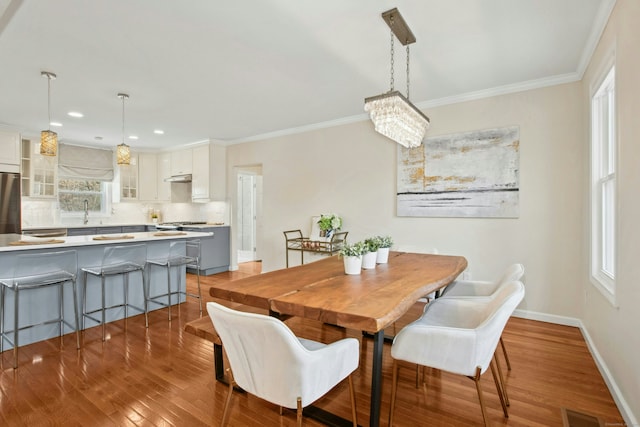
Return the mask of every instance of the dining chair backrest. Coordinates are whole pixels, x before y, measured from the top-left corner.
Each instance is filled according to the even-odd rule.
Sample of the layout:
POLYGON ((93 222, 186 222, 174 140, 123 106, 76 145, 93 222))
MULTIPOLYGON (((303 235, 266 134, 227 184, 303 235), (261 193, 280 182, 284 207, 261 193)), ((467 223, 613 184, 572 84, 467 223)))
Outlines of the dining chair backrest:
POLYGON ((13 277, 15 283, 19 285, 56 283, 66 280, 75 280, 77 273, 77 254, 75 250, 61 251, 18 255, 16 261, 13 277))
POLYGON ((524 265, 516 263, 506 268, 500 277, 495 281, 473 280, 457 280, 448 285, 443 292, 443 297, 447 298, 452 297, 488 297, 495 293, 500 287, 509 282, 514 281, 520 281, 524 273, 524 265))
POLYGON ((104 249, 102 263, 102 274, 119 274, 144 269, 147 256, 145 244, 136 244, 132 245, 110 246, 104 249))
MULTIPOLYGON (((327 359, 328 354, 316 352, 313 348, 306 348, 302 343, 282 321, 270 316, 233 310, 213 302, 208 302, 207 309, 215 328, 224 346, 235 382, 244 390, 274 404, 289 408, 296 408, 299 396, 303 407, 315 401, 342 379, 346 378, 358 366, 358 340, 344 344, 350 344, 350 356, 341 350, 327 359), (322 370, 316 369, 309 362, 328 364, 339 378, 333 384, 322 370), (318 388, 318 384, 330 385, 318 388)), ((324 348, 324 344, 301 340, 324 348)))
POLYGON ((422 316, 401 330, 394 340, 392 347, 392 356, 397 359, 473 377, 477 366, 481 367, 482 373, 486 370, 494 353, 503 330, 509 318, 524 296, 524 285, 517 280, 503 285, 493 298, 478 300, 469 299, 439 298, 427 305, 422 316))

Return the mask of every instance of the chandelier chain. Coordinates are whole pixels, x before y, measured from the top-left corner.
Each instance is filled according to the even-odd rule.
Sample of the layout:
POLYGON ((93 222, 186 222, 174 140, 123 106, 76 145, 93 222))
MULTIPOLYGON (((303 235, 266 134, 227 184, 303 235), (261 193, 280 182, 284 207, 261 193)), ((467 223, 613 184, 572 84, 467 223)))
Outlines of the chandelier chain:
POLYGON ((407 43, 406 50, 406 73, 407 93, 407 99, 410 99, 409 92, 410 92, 409 87, 410 89, 410 71, 409 73, 410 67, 410 49, 408 44, 407 43))
POLYGON ((394 38, 393 27, 394 21, 392 16, 390 19, 390 30, 391 28, 390 35, 390 91, 394 91, 394 38))

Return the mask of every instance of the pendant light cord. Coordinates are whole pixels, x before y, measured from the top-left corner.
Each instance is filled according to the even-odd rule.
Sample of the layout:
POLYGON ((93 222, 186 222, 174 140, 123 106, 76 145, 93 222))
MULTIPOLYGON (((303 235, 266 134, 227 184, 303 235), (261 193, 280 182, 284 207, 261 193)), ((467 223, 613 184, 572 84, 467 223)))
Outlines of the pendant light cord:
POLYGON ((48 87, 48 125, 47 127, 50 132, 51 121, 50 116, 50 87, 51 77, 47 75, 48 87))

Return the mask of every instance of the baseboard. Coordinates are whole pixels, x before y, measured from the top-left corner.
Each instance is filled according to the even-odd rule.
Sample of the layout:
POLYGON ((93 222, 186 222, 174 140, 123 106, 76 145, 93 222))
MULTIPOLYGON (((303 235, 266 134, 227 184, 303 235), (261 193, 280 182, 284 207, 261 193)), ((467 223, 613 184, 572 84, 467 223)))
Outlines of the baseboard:
POLYGON ((514 317, 517 317, 532 320, 540 321, 557 324, 576 327, 581 327, 582 324, 580 320, 575 318, 544 313, 518 309, 513 313, 514 317))
POLYGON ((627 426, 640 426, 638 420, 634 415, 617 384, 613 378, 605 362, 598 351, 590 335, 581 320, 579 320, 580 325, 579 327, 597 366, 606 383, 627 426))
POLYGON ((582 334, 599 371, 603 378, 627 426, 640 426, 640 424, 634 415, 613 377, 604 360, 603 360, 585 326, 580 319, 537 312, 525 310, 515 310, 514 317, 546 322, 579 328, 582 334))

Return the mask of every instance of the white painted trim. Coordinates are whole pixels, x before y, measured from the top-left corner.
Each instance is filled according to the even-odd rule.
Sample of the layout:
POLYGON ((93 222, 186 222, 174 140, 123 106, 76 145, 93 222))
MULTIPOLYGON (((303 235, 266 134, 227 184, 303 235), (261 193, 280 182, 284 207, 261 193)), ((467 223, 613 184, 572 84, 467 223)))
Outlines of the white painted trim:
MULTIPOLYGON (((540 79, 527 81, 498 87, 446 97, 413 104, 421 110, 486 98, 552 86, 578 81, 582 78, 578 73, 574 72, 540 79)), ((327 128, 369 120, 368 114, 364 113, 328 121, 293 128, 285 129, 249 137, 226 141, 220 141, 221 145, 231 145, 257 141, 327 128)))
POLYGON ((579 327, 597 366, 606 383, 609 390, 623 418, 627 426, 640 426, 640 424, 629 406, 606 364, 599 353, 584 324, 579 319, 579 327))
POLYGON ((514 311, 513 316, 526 319, 546 322, 560 325, 576 327, 580 327, 581 323, 579 319, 570 317, 555 315, 544 313, 518 309, 514 311))
POLYGON ((603 359, 598 351, 596 346, 581 319, 569 317, 518 309, 514 312, 513 316, 515 317, 575 327, 579 328, 598 369, 604 380, 627 426, 640 426, 640 424, 635 417, 624 396, 603 359))
POLYGON ((577 72, 581 79, 582 79, 595 51, 604 30, 616 3, 616 0, 606 0, 602 2, 594 20, 592 27, 592 31, 586 43, 577 68, 577 72))

